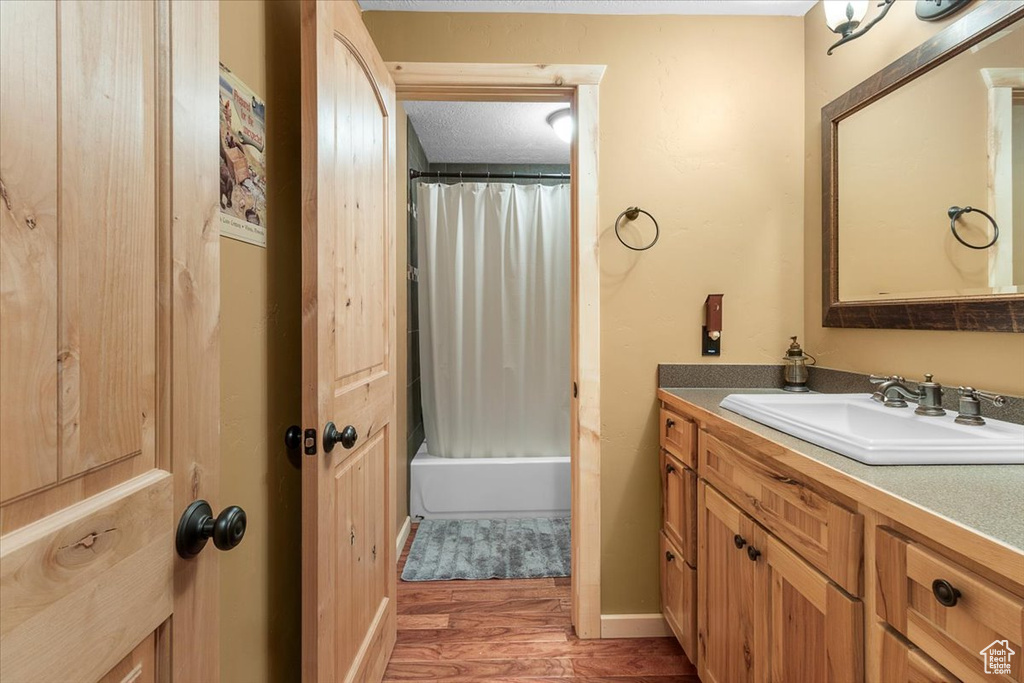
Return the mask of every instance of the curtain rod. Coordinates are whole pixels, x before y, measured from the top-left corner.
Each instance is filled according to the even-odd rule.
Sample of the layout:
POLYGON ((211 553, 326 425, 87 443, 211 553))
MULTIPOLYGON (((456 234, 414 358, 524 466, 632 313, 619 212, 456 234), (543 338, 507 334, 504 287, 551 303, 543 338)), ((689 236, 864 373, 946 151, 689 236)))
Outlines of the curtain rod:
POLYGON ((492 173, 442 172, 438 171, 426 172, 410 169, 409 176, 412 180, 420 178, 475 179, 495 180, 504 179, 543 180, 571 180, 571 174, 541 173, 492 173))

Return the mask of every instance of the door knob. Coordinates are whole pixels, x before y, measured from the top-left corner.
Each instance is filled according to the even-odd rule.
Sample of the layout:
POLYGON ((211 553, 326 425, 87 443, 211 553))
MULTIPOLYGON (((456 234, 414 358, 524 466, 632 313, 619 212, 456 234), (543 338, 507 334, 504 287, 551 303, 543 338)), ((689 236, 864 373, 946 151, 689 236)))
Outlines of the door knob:
POLYGON ((176 550, 182 558, 189 559, 196 556, 205 546, 208 539, 212 537, 216 548, 223 550, 229 550, 237 546, 244 536, 246 528, 246 515, 243 509, 237 506, 226 507, 215 519, 212 514, 212 509, 206 500, 196 500, 188 506, 180 519, 176 537, 176 550))
POLYGON ((346 449, 351 449, 355 444, 358 438, 357 430, 350 424, 339 431, 333 422, 328 422, 324 429, 323 438, 323 447, 325 452, 330 452, 333 448, 335 444, 339 443, 346 449))
POLYGON ((291 425, 286 430, 284 437, 285 446, 289 450, 298 450, 302 445, 302 429, 297 425, 291 425))

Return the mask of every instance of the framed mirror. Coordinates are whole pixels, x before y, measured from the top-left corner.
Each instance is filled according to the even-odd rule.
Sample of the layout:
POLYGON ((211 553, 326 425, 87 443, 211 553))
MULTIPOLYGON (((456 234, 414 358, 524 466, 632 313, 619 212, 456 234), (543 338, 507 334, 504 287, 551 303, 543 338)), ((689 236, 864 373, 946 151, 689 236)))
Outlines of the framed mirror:
POLYGON ((829 327, 929 329, 1024 332, 1024 0, 982 3, 978 8, 822 109, 823 325, 829 327))

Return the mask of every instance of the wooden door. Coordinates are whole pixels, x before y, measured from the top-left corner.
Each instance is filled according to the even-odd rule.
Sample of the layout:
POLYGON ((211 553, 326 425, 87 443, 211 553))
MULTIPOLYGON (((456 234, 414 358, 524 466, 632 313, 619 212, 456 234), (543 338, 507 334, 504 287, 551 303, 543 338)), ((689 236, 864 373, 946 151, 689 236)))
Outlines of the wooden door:
POLYGON ((303 460, 303 679, 307 682, 380 680, 396 638, 394 497, 395 341, 395 99, 393 83, 363 24, 358 6, 351 1, 304 0, 302 9, 303 209, 303 429, 315 431, 303 460), (330 422, 346 438, 331 439, 330 422))
POLYGON ((197 497, 218 505, 218 232, 217 227, 218 43, 216 2, 170 3, 164 0, 112 3, 75 0, 0 1, 0 677, 5 681, 215 681, 219 678, 218 571, 215 551, 186 561, 175 554, 175 532, 181 511, 197 497))
POLYGON ((766 533, 713 488, 701 481, 698 492, 699 542, 698 561, 698 670, 703 683, 760 682, 766 680, 766 658, 767 611, 764 603, 765 563, 760 555, 765 549, 766 533))
POLYGON ((768 601, 770 616, 768 637, 771 662, 771 682, 776 683, 795 681, 819 681, 823 683, 860 683, 863 679, 863 605, 850 597, 777 539, 769 535, 765 555, 768 571, 770 597, 768 601))

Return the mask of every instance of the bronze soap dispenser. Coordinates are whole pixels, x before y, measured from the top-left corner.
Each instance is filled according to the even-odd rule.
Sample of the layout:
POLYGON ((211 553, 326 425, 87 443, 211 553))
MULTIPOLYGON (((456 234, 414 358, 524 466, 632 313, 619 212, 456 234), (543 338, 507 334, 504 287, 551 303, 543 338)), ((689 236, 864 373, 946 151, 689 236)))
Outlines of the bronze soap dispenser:
POLYGON ((797 337, 793 336, 788 350, 784 359, 784 384, 783 389, 792 392, 808 392, 807 382, 808 378, 807 361, 810 360, 813 366, 815 359, 805 353, 797 341, 797 337))

